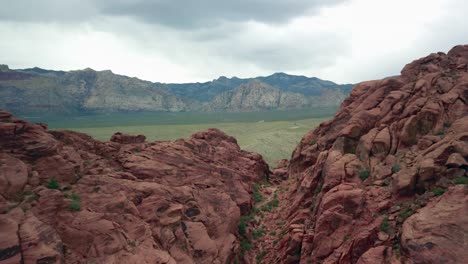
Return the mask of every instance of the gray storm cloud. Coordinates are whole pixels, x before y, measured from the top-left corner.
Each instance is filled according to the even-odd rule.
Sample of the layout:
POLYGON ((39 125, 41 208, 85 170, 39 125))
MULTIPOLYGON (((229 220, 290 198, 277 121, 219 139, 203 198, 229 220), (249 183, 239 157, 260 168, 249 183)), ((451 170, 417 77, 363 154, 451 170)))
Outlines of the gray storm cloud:
POLYGON ((90 67, 99 70, 110 69, 117 73, 155 81, 174 82, 204 81, 223 76, 249 77, 280 72, 313 76, 341 83, 356 82, 398 74, 403 65, 430 52, 446 51, 455 45, 468 43, 468 29, 465 25, 468 2, 464 0, 314 0, 177 0, 0 0, 0 64, 8 64, 13 68, 40 67, 61 70, 70 70, 90 67))
POLYGON ((65 1, 61 0, 16 0, 5 2, 6 8, 0 9, 0 19, 4 20, 19 21, 54 22, 72 22, 90 19, 99 15, 131 17, 149 23, 159 24, 175 28, 192 28, 216 26, 219 22, 240 22, 252 20, 267 23, 283 23, 295 17, 314 12, 325 6, 332 6, 346 0, 294 0, 282 1, 260 0, 238 0, 234 1, 206 0, 69 0, 65 1))

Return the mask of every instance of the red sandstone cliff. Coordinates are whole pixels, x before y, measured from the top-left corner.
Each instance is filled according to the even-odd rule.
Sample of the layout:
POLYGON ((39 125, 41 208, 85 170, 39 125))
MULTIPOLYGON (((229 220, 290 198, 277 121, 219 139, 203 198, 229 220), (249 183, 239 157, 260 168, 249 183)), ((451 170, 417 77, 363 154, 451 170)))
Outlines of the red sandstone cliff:
POLYGON ((238 258, 237 224, 242 211, 247 212, 251 207, 250 185, 269 174, 268 166, 259 155, 240 150, 235 139, 215 129, 195 134, 189 138, 170 142, 143 143, 144 137, 133 137, 116 133, 112 142, 99 142, 86 135, 69 131, 48 131, 44 125, 32 124, 18 119, 5 112, 0 113, 0 263, 217 263, 230 263, 238 258))
POLYGON ((287 222, 288 226, 295 225, 267 255, 263 263, 465 263, 468 259, 468 162, 468 45, 454 47, 448 54, 440 53, 430 55, 406 65, 398 77, 360 83, 353 90, 333 119, 306 134, 294 152, 288 169, 289 177, 296 180, 296 185, 290 195, 287 222))

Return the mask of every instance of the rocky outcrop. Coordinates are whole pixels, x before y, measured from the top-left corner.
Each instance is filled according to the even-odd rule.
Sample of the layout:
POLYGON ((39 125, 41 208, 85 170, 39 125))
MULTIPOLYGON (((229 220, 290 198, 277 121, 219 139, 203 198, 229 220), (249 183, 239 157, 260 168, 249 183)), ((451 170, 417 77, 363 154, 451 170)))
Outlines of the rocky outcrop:
POLYGON ((210 82, 200 83, 172 84, 154 83, 124 76, 115 74, 110 71, 95 71, 91 69, 65 72, 61 71, 51 71, 38 68, 19 70, 11 70, 4 64, 0 69, 0 109, 5 109, 15 113, 27 115, 31 114, 38 115, 48 113, 56 114, 60 113, 77 114, 101 112, 166 111, 172 112, 189 111, 255 111, 269 109, 287 109, 308 108, 316 106, 335 106, 339 105, 351 89, 352 85, 339 85, 329 81, 324 81, 317 78, 310 78, 277 73, 270 76, 245 79, 221 77, 210 82), (246 94, 241 94, 247 84, 252 81, 270 87, 269 89, 254 89, 246 94), (273 91, 278 94, 272 97, 268 93, 273 91), (255 103, 259 99, 263 100, 259 103, 255 103), (239 100, 246 102, 240 104, 239 100), (226 108, 224 104, 231 106, 226 108))
POLYGON ((296 187, 289 195, 287 225, 298 224, 306 227, 300 237, 290 230, 265 257, 266 261, 282 263, 464 263, 467 258, 464 248, 468 243, 467 201, 468 193, 466 185, 468 181, 467 163, 468 153, 468 46, 456 46, 448 54, 436 53, 415 61, 405 66, 400 76, 357 84, 334 118, 305 135, 293 154, 288 169, 288 177, 296 180, 296 187))
POLYGON ((144 143, 146 139, 146 136, 142 135, 139 135, 135 136, 118 132, 113 134, 110 140, 111 142, 115 142, 123 144, 129 144, 140 143, 144 143))
POLYGON ((144 137, 118 134, 109 142, 97 141, 84 134, 68 131, 48 131, 45 125, 31 124, 16 118, 7 112, 0 112, 0 263, 231 263, 239 259, 239 243, 237 228, 240 216, 248 212, 252 206, 251 184, 268 177, 269 168, 260 155, 241 150, 235 139, 216 129, 211 129, 174 142, 144 142, 144 137))

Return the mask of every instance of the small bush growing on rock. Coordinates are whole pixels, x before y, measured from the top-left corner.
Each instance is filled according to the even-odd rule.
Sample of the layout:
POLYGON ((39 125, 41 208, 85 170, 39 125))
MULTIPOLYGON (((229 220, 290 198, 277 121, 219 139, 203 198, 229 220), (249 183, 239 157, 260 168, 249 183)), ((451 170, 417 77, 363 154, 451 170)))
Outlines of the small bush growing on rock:
POLYGON ((64 197, 72 200, 69 205, 69 209, 72 211, 80 211, 81 209, 81 207, 80 202, 81 198, 78 194, 72 193, 71 195, 65 194, 64 197))
POLYGON ((401 212, 400 210, 399 217, 401 222, 403 222, 405 220, 414 213, 414 211, 412 207, 410 206, 412 205, 407 205, 401 212))
POLYGON ((380 226, 380 230, 383 232, 388 233, 389 231, 390 226, 388 218, 388 216, 385 216, 382 221, 381 225, 380 226))
POLYGON ((274 236, 276 236, 277 232, 276 234, 276 231, 271 231, 269 234, 269 235, 274 236))
POLYGON ((445 194, 445 189, 438 187, 435 188, 431 191, 433 192, 435 196, 441 196, 444 192, 445 194))
POLYGON ((459 178, 455 178, 454 181, 455 184, 461 184, 468 185, 468 177, 457 177, 459 178))
POLYGON ((69 209, 72 211, 77 212, 75 211, 80 211, 81 209, 80 202, 78 201, 72 200, 69 205, 69 209))
POLYGON ((393 166, 392 167, 391 169, 392 173, 396 173, 400 171, 401 168, 399 164, 397 164, 393 166))
POLYGON ((70 196, 70 200, 71 199, 75 201, 80 201, 81 199, 81 198, 78 194, 74 193, 73 192, 70 196))
POLYGON ((263 199, 263 198, 260 193, 259 191, 260 187, 258 184, 254 184, 253 186, 252 184, 253 193, 253 197, 256 203, 257 202, 261 202, 263 199))
POLYGON ((278 207, 279 203, 279 200, 277 199, 273 199, 275 200, 270 201, 266 204, 261 207, 261 209, 262 211, 271 212, 273 208, 278 207))
POLYGON ((51 178, 47 183, 46 187, 49 189, 58 189, 56 190, 60 189, 60 186, 58 182, 55 178, 51 178))
POLYGON ((283 221, 280 221, 276 222, 277 227, 278 226, 281 226, 285 224, 287 222, 283 221))
POLYGON ((64 191, 72 190, 71 189, 73 188, 69 185, 66 186, 61 189, 64 191))
POLYGON ((254 230, 252 233, 252 237, 253 239, 257 239, 263 236, 264 234, 265 236, 266 230, 264 228, 260 228, 262 229, 254 230))
POLYGON ((281 232, 278 236, 278 238, 282 238, 288 231, 288 229, 287 228, 283 228, 281 232))
POLYGON ((316 140, 312 140, 310 143, 310 145, 314 145, 318 142, 316 140))
POLYGON ((238 230, 240 235, 245 235, 246 233, 246 227, 247 223, 245 222, 247 222, 245 217, 241 217, 240 220, 239 224, 238 225, 238 230))
POLYGON ((245 252, 250 250, 252 249, 252 245, 251 244, 246 238, 242 237, 241 236, 240 243, 241 241, 240 250, 240 255, 243 256, 244 256, 245 252))
POLYGON ((394 244, 393 246, 393 250, 395 253, 398 259, 400 258, 400 245, 398 244, 394 244))
POLYGON ((370 173, 369 169, 363 169, 365 170, 361 170, 359 173, 359 176, 362 181, 366 180, 370 175, 370 173))
POLYGON ((442 136, 445 135, 445 132, 442 130, 440 130, 436 132, 437 137, 438 136, 442 136))
POLYGON ((443 126, 446 128, 448 128, 453 124, 449 121, 445 121, 443 124, 443 126))
POLYGON ((137 247, 136 246, 136 242, 134 241, 132 241, 128 244, 133 248, 137 247))
POLYGON ((267 253, 267 251, 262 251, 261 253, 257 254, 256 259, 257 264, 260 264, 263 258, 267 253))

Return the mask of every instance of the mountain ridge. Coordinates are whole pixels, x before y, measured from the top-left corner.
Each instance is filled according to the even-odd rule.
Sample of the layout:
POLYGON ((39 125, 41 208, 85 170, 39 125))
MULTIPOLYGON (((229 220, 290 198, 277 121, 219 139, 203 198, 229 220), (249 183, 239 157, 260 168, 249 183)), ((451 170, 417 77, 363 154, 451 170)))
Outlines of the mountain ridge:
MULTIPOLYGON (((309 98, 310 105, 301 103, 298 99, 297 104, 304 108, 320 105, 339 105, 352 88, 351 84, 342 85, 312 77, 275 73, 269 76, 264 76, 243 79, 235 77, 229 78, 222 76, 211 81, 200 83, 163 83, 147 81, 114 73, 110 70, 98 71, 89 68, 73 71, 59 71, 42 69, 37 67, 25 69, 13 70, 9 69, 7 65, 3 65, 0 74, 0 95, 3 99, 0 103, 0 107, 14 113, 31 112, 50 112, 59 111, 67 113, 84 112, 153 111, 166 111, 170 112, 191 111, 210 111, 218 107, 210 105, 215 97, 223 93, 235 90, 243 84, 256 80, 280 90, 284 93, 299 93, 309 98), (314 98, 320 98, 320 100, 311 100, 314 98), (328 93, 328 97, 322 96, 328 93)), ((257 111, 273 109, 271 104, 261 109, 250 105, 236 111, 249 111, 253 109, 257 111)), ((286 107, 279 105, 274 109, 294 109, 298 107, 286 107)))

